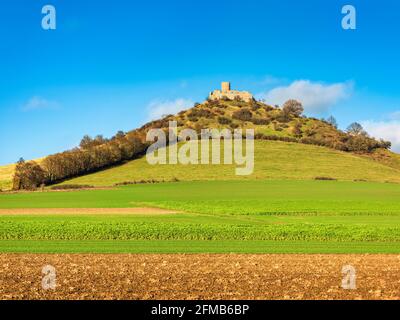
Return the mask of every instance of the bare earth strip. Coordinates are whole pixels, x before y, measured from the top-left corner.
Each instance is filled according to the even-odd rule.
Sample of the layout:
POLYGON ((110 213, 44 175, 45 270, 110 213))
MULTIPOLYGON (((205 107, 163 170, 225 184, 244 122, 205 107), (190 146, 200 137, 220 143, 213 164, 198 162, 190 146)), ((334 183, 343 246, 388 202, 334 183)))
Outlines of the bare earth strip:
POLYGON ((152 255, 104 254, 50 255, 16 254, 1 254, 0 259, 0 299, 7 299, 400 299, 400 255, 244 255, 236 254, 152 255), (44 290, 41 285, 42 269, 46 264, 56 267, 56 281, 57 285, 55 290, 44 290), (343 276, 341 272, 344 265, 352 265, 356 270, 356 290, 346 290, 341 287, 343 276))
POLYGON ((177 211, 168 210, 156 208, 31 208, 27 209, 23 208, 24 209, 0 209, 0 215, 86 215, 119 214, 123 215, 138 214, 168 214, 177 213, 177 211))

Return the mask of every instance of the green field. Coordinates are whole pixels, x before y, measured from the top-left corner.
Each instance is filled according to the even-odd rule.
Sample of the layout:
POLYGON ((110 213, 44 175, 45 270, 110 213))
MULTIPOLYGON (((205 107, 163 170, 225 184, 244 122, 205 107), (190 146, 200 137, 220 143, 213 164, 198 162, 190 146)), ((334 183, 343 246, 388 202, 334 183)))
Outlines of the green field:
POLYGON ((294 253, 315 254, 357 254, 372 253, 399 254, 399 242, 335 242, 301 241, 239 241, 235 240, 225 241, 159 241, 155 240, 137 241, 106 240, 100 241, 34 241, 18 240, 6 241, 0 240, 0 244, 1 252, 6 253, 136 253, 140 254, 157 253, 165 254, 168 253, 185 253, 189 254, 202 253, 226 253, 263 254, 267 253, 272 254, 290 254, 294 253))
POLYGON ((135 185, 106 190, 96 190, 65 192, 46 192, 7 194, 0 194, 0 208, 97 208, 152 207, 178 209, 182 213, 155 215, 20 215, 0 215, 0 252, 222 252, 285 253, 298 252, 321 253, 327 252, 346 253, 372 252, 390 253, 400 253, 400 184, 334 181, 296 181, 282 180, 276 181, 254 180, 250 181, 201 181, 135 185))
POLYGON ((141 184, 102 190, 90 190, 67 192, 38 192, 6 194, 0 194, 0 208, 119 208, 148 206, 153 207, 170 208, 199 213, 248 214, 286 214, 291 213, 314 214, 371 214, 376 215, 400 213, 400 184, 388 183, 355 182, 341 181, 322 181, 256 180, 254 181, 202 181, 149 184, 141 184))
POLYGON ((318 146, 274 141, 263 141, 255 140, 255 163, 254 174, 247 176, 235 176, 235 165, 158 165, 153 166, 148 164, 145 157, 131 161, 119 166, 66 181, 62 184, 80 184, 98 186, 111 186, 118 182, 148 180, 152 179, 170 181, 176 178, 182 181, 205 180, 262 180, 269 179, 280 180, 284 179, 293 180, 311 180, 317 177, 328 177, 346 181, 361 180, 384 182, 400 182, 400 165, 394 155, 390 154, 384 159, 394 159, 389 163, 382 163, 369 158, 318 146))

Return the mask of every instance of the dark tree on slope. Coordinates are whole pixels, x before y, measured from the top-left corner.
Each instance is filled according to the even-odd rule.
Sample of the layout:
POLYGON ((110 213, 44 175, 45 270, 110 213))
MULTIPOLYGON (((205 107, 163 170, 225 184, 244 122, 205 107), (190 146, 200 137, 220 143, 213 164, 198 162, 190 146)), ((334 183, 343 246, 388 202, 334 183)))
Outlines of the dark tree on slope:
POLYGON ((123 138, 125 136, 125 132, 121 130, 119 131, 118 131, 114 137, 114 138, 118 139, 119 138, 123 138))
POLYGON ((29 190, 33 190, 45 183, 45 172, 36 162, 32 161, 26 162, 21 158, 16 165, 15 172, 13 178, 13 190, 19 190, 24 189, 29 190))
POLYGON ((89 136, 90 135, 85 135, 82 139, 79 146, 80 146, 81 149, 90 149, 94 147, 102 145, 108 142, 107 138, 106 140, 102 135, 97 135, 94 139, 89 136))

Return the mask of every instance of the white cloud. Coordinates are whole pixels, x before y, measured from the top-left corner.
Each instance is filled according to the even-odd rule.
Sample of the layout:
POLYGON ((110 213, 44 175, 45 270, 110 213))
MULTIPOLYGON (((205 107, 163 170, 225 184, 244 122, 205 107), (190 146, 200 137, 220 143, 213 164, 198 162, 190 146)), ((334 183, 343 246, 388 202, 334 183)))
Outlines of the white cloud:
POLYGON ((368 133, 373 137, 379 139, 383 139, 392 143, 392 150, 396 152, 400 152, 400 121, 392 120, 394 121, 364 121, 360 123, 368 133))
POLYGON ((265 93, 258 95, 259 98, 265 99, 267 103, 275 105, 281 105, 286 101, 290 99, 296 99, 302 103, 306 111, 313 112, 322 112, 327 110, 341 100, 346 98, 351 94, 352 88, 352 83, 348 82, 344 83, 338 83, 327 85, 325 84, 312 82, 308 80, 297 80, 287 86, 281 86, 273 89, 265 93))
POLYGON ((44 109, 55 109, 59 107, 58 103, 54 101, 50 101, 44 98, 37 96, 30 98, 22 107, 23 112, 24 111, 30 111, 44 109))
POLYGON ((156 100, 153 101, 148 105, 149 117, 152 121, 160 118, 165 115, 171 114, 175 114, 183 110, 191 108, 195 104, 191 100, 179 98, 175 100, 168 100, 164 101, 156 100))

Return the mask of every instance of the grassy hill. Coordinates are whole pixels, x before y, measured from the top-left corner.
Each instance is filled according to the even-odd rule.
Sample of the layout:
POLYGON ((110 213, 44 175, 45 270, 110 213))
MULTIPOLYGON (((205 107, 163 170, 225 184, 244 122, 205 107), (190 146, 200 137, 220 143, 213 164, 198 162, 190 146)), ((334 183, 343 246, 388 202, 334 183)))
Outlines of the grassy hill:
POLYGON ((12 178, 15 167, 14 163, 10 165, 0 166, 0 190, 7 190, 11 188, 12 182, 12 178))
POLYGON ((385 182, 400 182, 400 170, 378 162, 370 158, 338 151, 324 147, 276 141, 261 141, 255 140, 255 166, 254 173, 249 176, 235 176, 235 165, 160 165, 152 166, 148 164, 145 157, 131 161, 119 166, 95 173, 65 181, 61 184, 80 184, 98 186, 110 186, 118 183, 132 181, 149 180, 153 179, 170 181, 177 178, 182 181, 199 180, 223 180, 282 179, 309 180, 318 177, 328 177, 343 180, 361 180, 385 182))
MULTIPOLYGON (((314 179, 319 176, 343 180, 361 180, 385 182, 400 182, 400 156, 386 150, 387 144, 362 134, 356 135, 346 133, 337 129, 334 124, 325 121, 285 112, 281 109, 258 101, 245 102, 241 101, 219 100, 221 101, 207 101, 175 115, 168 115, 158 120, 147 123, 142 127, 126 133, 119 133, 110 139, 93 140, 89 138, 79 148, 47 157, 39 163, 44 174, 39 182, 33 182, 34 188, 43 183, 53 184, 73 176, 62 184, 87 184, 97 186, 109 186, 118 183, 145 180, 221 180, 244 179, 314 179), (254 174, 248 177, 239 177, 235 175, 235 165, 228 166, 200 165, 195 167, 179 165, 171 166, 149 166, 145 158, 130 160, 142 154, 148 144, 145 140, 147 131, 152 128, 167 130, 170 121, 176 121, 179 129, 192 128, 199 133, 202 128, 232 129, 243 128, 253 128, 256 134, 255 165, 254 174)), ((10 189, 13 166, 0 167, 0 189, 10 189)))
MULTIPOLYGON (((328 177, 343 180, 362 180, 382 182, 400 182, 400 156, 386 150, 380 150, 368 155, 358 155, 339 151, 324 147, 294 143, 290 143, 278 141, 265 141, 255 140, 255 167, 253 175, 241 177, 235 175, 235 165, 228 165, 214 166, 200 165, 196 166, 196 175, 193 174, 193 166, 177 165, 152 166, 148 164, 145 157, 130 161, 122 165, 91 174, 64 181, 61 185, 70 184, 101 186, 111 186, 118 183, 153 179, 169 181, 176 179, 183 181, 196 180, 273 179, 313 179, 317 177, 328 177)), ((0 166, 0 189, 7 190, 11 188, 11 181, 15 165, 0 166)))

